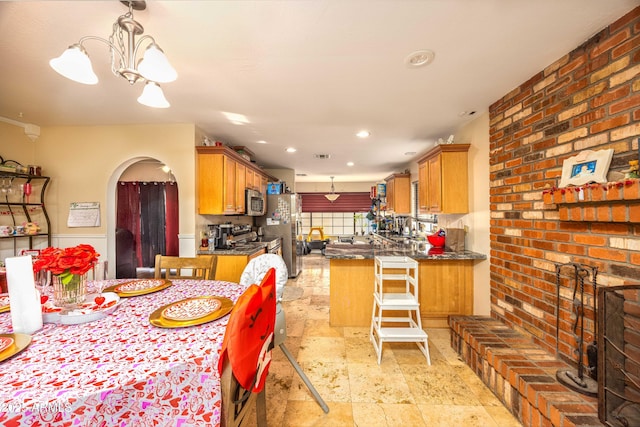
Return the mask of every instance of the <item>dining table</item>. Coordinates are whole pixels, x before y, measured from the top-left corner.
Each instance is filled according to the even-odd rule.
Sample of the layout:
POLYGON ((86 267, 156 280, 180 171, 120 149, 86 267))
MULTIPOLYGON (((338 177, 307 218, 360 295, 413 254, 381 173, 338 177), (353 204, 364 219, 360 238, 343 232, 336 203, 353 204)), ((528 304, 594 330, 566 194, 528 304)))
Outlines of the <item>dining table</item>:
MULTIPOLYGON (((167 325, 155 326, 151 321, 161 307, 186 299, 205 296, 217 296, 235 303, 247 286, 225 281, 175 279, 158 291, 139 295, 121 296, 113 311, 99 319, 77 324, 48 323, 31 335, 31 342, 25 349, 0 363, 0 426, 215 426, 220 425, 221 407, 221 386, 217 365, 229 315, 191 326, 167 325)), ((121 284, 131 283, 133 279, 113 279, 87 283, 89 293, 113 288, 121 284)), ((0 334, 13 333, 10 312, 0 313, 0 334)))

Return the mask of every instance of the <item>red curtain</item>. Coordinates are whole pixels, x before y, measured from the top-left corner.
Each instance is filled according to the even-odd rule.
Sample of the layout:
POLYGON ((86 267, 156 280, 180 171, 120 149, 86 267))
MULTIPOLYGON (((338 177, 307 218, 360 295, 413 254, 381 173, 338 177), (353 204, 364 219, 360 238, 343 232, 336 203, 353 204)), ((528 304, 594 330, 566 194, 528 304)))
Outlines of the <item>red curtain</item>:
POLYGON ((166 255, 173 256, 179 256, 179 242, 178 238, 179 228, 179 215, 178 192, 178 187, 176 182, 167 182, 165 185, 165 208, 166 222, 165 227, 166 255))
POLYGON ((117 217, 116 228, 128 229, 133 235, 135 240, 136 254, 136 258, 138 266, 142 266, 142 255, 140 251, 141 242, 140 225, 140 210, 139 187, 138 182, 119 182, 117 188, 117 217))
POLYGON ((179 242, 178 238, 179 218, 178 185, 173 182, 126 182, 120 181, 117 190, 117 220, 116 227, 127 229, 134 235, 137 266, 153 266, 153 259, 156 253, 179 256, 179 242), (141 201, 141 187, 145 190, 141 201))
POLYGON ((368 212, 371 208, 371 198, 369 192, 344 192, 340 193, 335 193, 341 195, 338 199, 331 203, 324 195, 324 193, 300 193, 302 201, 302 212, 368 212))

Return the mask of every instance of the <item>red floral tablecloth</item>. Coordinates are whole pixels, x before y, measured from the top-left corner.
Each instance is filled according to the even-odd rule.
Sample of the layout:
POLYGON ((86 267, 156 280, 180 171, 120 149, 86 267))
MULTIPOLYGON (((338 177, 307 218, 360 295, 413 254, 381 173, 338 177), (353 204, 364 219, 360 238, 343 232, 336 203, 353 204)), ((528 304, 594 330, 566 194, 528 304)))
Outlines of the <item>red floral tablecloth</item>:
MULTIPOLYGON (((213 281, 173 280, 173 286, 156 293, 124 299, 114 313, 98 321, 76 325, 45 324, 43 329, 35 333, 29 347, 21 353, 0 363, 0 426, 218 426, 220 421, 221 397, 217 361, 229 315, 206 324, 178 329, 166 329, 150 326, 149 315, 159 307, 189 297, 207 295, 225 296, 235 301, 244 292, 245 286, 227 282, 213 281)), ((10 312, 0 314, 0 333, 12 333, 10 312)), ((116 284, 117 280, 109 280, 105 286, 116 284)))

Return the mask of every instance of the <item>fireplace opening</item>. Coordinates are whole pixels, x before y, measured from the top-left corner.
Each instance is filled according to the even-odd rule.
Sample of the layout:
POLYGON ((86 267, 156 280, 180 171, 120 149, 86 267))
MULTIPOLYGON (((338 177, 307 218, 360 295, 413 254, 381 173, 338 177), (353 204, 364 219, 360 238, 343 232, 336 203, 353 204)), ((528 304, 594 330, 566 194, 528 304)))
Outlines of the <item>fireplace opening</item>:
POLYGON ((601 422, 608 426, 615 427, 623 427, 640 426, 640 285, 625 285, 627 286, 605 287, 598 289, 598 330, 598 369, 600 373, 598 381, 598 415, 601 422))

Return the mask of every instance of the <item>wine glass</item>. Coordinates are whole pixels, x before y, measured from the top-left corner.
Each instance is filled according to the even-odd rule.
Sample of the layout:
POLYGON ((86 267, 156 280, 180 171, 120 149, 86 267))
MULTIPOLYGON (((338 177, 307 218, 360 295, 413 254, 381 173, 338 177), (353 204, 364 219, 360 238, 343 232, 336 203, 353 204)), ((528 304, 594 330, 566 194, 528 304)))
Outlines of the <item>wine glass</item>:
POLYGON ((26 203, 29 203, 29 197, 32 193, 32 187, 31 183, 28 182, 22 185, 23 196, 24 194, 25 198, 26 203))

